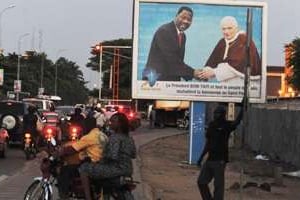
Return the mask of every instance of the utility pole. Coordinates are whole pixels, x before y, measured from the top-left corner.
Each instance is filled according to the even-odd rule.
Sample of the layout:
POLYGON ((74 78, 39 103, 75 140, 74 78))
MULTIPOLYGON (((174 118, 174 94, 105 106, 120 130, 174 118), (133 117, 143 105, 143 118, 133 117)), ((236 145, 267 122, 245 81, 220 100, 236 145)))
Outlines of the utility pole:
POLYGON ((26 33, 24 34, 20 36, 19 35, 18 42, 18 52, 17 69, 17 79, 16 83, 14 87, 16 88, 16 100, 19 101, 19 93, 21 92, 21 88, 20 71, 20 64, 22 55, 21 50, 21 43, 23 38, 29 35, 29 33, 26 33))
POLYGON ((3 13, 4 13, 8 10, 17 6, 13 5, 11 5, 5 8, 1 11, 0 12, 0 48, 3 48, 2 43, 2 17, 3 13))
POLYGON ((244 173, 244 169, 245 147, 244 149, 246 132, 248 129, 248 112, 247 114, 249 103, 249 92, 250 76, 251 72, 250 53, 250 45, 252 38, 252 9, 247 8, 247 33, 246 54, 246 61, 244 81, 244 96, 243 113, 243 122, 241 140, 241 157, 240 182, 240 200, 244 199, 243 198, 243 191, 244 173))
MULTIPOLYGON (((129 58, 125 56, 121 56, 119 53, 119 50, 116 51, 116 49, 126 49, 133 48, 130 46, 111 46, 99 44, 100 45, 96 45, 96 49, 99 50, 99 88, 99 99, 101 102, 102 98, 102 67, 103 57, 103 53, 109 54, 120 57, 123 57, 128 59, 129 58), (110 49, 114 49, 115 50, 114 53, 104 51, 104 48, 110 49)), ((116 83, 118 83, 119 72, 119 68, 118 66, 113 66, 113 89, 114 88, 116 83), (117 76, 114 77, 114 74, 115 75, 117 76), (116 68, 117 67, 117 70, 116 68)), ((115 57, 114 62, 114 64, 120 65, 118 60, 115 60, 117 58, 115 57)), ((115 88, 115 95, 112 96, 115 96, 115 98, 118 93, 118 88, 115 88)), ((118 87, 117 85, 116 87, 118 87)))

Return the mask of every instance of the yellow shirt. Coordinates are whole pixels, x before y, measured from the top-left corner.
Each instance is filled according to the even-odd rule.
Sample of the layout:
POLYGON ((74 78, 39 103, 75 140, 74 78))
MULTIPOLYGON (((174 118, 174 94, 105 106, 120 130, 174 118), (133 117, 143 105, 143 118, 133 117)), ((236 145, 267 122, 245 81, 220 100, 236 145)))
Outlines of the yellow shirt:
POLYGON ((103 156, 103 151, 106 144, 108 140, 107 136, 103 133, 97 128, 93 128, 87 135, 83 136, 80 140, 73 143, 72 142, 72 146, 75 150, 79 152, 79 159, 82 160, 87 156, 91 158, 92 162, 96 162, 100 160, 103 156))

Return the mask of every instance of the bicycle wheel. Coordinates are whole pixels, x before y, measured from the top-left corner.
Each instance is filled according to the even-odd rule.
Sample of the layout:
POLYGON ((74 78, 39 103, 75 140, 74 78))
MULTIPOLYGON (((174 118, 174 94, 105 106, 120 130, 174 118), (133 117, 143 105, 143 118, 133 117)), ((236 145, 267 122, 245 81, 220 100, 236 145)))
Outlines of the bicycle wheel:
POLYGON ((51 195, 50 195, 48 187, 43 184, 44 183, 39 180, 35 180, 28 188, 26 192, 25 193, 24 200, 51 200, 51 195), (49 195, 46 195, 47 194, 49 195))

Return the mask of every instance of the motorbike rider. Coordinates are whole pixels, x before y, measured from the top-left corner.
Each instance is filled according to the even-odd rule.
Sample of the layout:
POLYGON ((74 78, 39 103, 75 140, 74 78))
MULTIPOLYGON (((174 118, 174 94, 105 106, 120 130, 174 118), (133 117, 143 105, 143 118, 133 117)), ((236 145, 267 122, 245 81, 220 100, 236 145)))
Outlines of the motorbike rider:
POLYGON ((104 131, 105 130, 105 126, 107 122, 107 119, 104 112, 103 111, 101 107, 101 104, 97 104, 95 110, 93 117, 97 119, 96 120, 97 126, 99 129, 104 131))
POLYGON ((33 140, 37 146, 39 145, 39 141, 40 139, 39 134, 37 130, 37 124, 38 118, 36 112, 37 112, 37 108, 35 106, 31 105, 29 105, 27 109, 28 111, 28 113, 23 116, 23 134, 27 133, 27 132, 31 134, 33 140))
POLYGON ((75 124, 79 126, 83 126, 83 122, 85 118, 84 117, 82 114, 82 112, 81 108, 77 107, 76 109, 75 107, 74 114, 73 113, 70 117, 70 122, 71 124, 75 124))
POLYGON ((131 176, 133 172, 132 159, 136 158, 136 147, 133 139, 129 135, 129 123, 128 119, 125 114, 121 113, 116 113, 110 117, 110 126, 112 132, 109 137, 108 142, 105 149, 103 159, 96 163, 91 162, 91 163, 86 162, 82 164, 79 168, 80 176, 81 180, 84 190, 86 200, 91 200, 90 182, 90 178, 103 179, 111 178, 121 176, 131 176))
POLYGON ((72 144, 67 144, 60 149, 58 154, 65 158, 72 156, 73 160, 72 164, 69 164, 62 167, 60 174, 58 178, 58 186, 60 198, 63 199, 68 197, 69 188, 71 183, 71 178, 74 177, 79 176, 77 171, 78 167, 81 163, 89 160, 93 163, 99 162, 102 158, 103 151, 108 139, 107 136, 96 127, 96 119, 92 117, 87 117, 84 121, 85 129, 87 134, 80 138, 80 140, 70 143, 72 144), (78 160, 74 162, 74 155, 78 160))
POLYGON ((61 142, 62 138, 62 132, 61 130, 59 117, 57 112, 55 112, 55 106, 52 104, 51 103, 49 110, 50 111, 43 112, 43 117, 45 122, 44 127, 45 128, 50 127, 54 127, 56 131, 56 138, 59 143, 61 142))

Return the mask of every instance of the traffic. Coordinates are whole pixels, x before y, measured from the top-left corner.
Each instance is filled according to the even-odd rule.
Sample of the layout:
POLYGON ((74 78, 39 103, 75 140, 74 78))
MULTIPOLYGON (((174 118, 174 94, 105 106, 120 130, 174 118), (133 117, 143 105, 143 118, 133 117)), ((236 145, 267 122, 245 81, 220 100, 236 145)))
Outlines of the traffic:
MULTIPOLYGON (((99 197, 129 200, 134 198, 131 192, 135 187, 136 183, 132 178, 132 171, 131 160, 135 158, 136 154, 136 148, 129 132, 134 130, 141 126, 141 120, 138 114, 128 105, 113 105, 109 104, 103 105, 99 103, 91 106, 81 104, 77 104, 73 106, 67 105, 60 105, 59 102, 51 100, 50 98, 26 98, 20 101, 12 100, 0 100, 0 121, 1 125, 0 134, 0 159, 9 159, 7 152, 18 149, 23 151, 24 160, 33 160, 40 154, 48 154, 40 163, 41 167, 42 177, 34 178, 32 184, 28 186, 24 199, 53 199, 53 191, 52 187, 58 187, 60 199, 71 197, 90 199, 99 199, 99 197), (94 180, 94 176, 90 182, 86 183, 85 179, 81 179, 82 174, 79 174, 81 167, 85 165, 91 164, 108 169, 103 176, 98 179, 94 180), (65 179, 64 169, 76 165, 74 173, 70 175, 74 178, 73 183, 67 189, 63 189, 69 179, 65 179), (116 151, 114 142, 122 144, 116 151), (108 152, 116 152, 121 155, 117 157, 109 157, 116 154, 108 152), (101 166, 97 165, 101 159, 101 166), (65 184, 55 184, 61 182, 65 184)), ((91 177, 87 174, 86 178, 91 177)))

